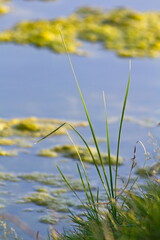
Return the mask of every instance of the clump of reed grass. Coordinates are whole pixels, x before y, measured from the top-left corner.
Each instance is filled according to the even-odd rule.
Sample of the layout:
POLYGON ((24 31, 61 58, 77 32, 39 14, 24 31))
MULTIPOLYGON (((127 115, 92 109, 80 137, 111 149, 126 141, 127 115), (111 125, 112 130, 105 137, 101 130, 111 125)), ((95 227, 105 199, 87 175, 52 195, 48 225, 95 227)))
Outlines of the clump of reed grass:
MULTIPOLYGON (((77 77, 69 54, 67 48, 65 41, 61 32, 60 31, 61 36, 68 58, 69 62, 74 78, 80 97, 84 110, 87 119, 91 134, 97 154, 99 160, 100 166, 98 165, 96 160, 89 145, 85 139, 81 134, 74 126, 70 125, 74 132, 77 134, 84 144, 92 160, 100 181, 102 185, 106 195, 106 202, 117 202, 117 198, 118 192, 117 187, 118 171, 120 159, 120 148, 122 129, 124 119, 124 115, 127 102, 128 92, 129 94, 130 78, 130 70, 129 73, 128 80, 125 93, 120 121, 117 141, 117 145, 115 170, 115 174, 113 174, 112 157, 111 152, 110 139, 107 110, 105 94, 103 92, 103 97, 105 110, 106 114, 106 145, 107 149, 108 161, 109 175, 103 161, 102 155, 91 119, 83 94, 80 87, 79 82, 77 77)), ((96 198, 95 197, 90 183, 88 174, 82 159, 81 155, 73 141, 69 135, 69 137, 74 146, 78 156, 79 156, 80 163, 77 163, 77 169, 86 197, 88 205, 89 205, 93 215, 99 220, 99 213, 97 205, 99 201, 99 188, 97 189, 96 198)), ((59 167, 57 167, 62 177, 68 186, 73 192, 79 200, 86 210, 86 204, 82 202, 80 198, 72 187, 69 181, 65 176, 59 167)), ((111 207, 107 209, 116 220, 117 215, 115 205, 110 204, 111 207)), ((64 123, 50 133, 39 140, 37 143, 43 140, 51 135, 55 133, 67 123, 64 123)))
POLYGON ((160 187, 159 183, 153 182, 149 182, 140 193, 135 193, 128 191, 121 199, 123 202, 123 208, 121 204, 117 205, 116 204, 117 216, 116 222, 111 215, 107 212, 99 212, 99 219, 93 217, 92 212, 86 212, 85 217, 83 219, 75 215, 72 215, 72 220, 74 224, 74 230, 67 231, 60 235, 58 239, 61 240, 118 240, 140 240, 138 239, 147 240, 152 240, 150 239, 159 240, 160 238, 160 191, 160 187))
MULTIPOLYGON (((158 182, 149 183, 144 190, 138 193, 134 193, 131 189, 127 191, 127 189, 132 171, 136 164, 135 160, 136 156, 136 147, 135 145, 133 159, 128 181, 125 187, 119 193, 117 187, 118 177, 119 159, 120 147, 122 130, 130 83, 130 70, 129 73, 128 80, 123 103, 119 127, 117 142, 116 165, 114 175, 111 160, 111 151, 109 130, 107 109, 106 105, 105 94, 103 93, 104 104, 106 113, 106 141, 109 164, 109 175, 102 160, 102 155, 88 110, 76 75, 62 34, 61 33, 62 40, 65 47, 70 65, 78 90, 84 109, 90 130, 100 163, 100 168, 97 164, 90 148, 87 142, 80 132, 78 131, 72 126, 71 127, 77 134, 83 142, 91 157, 98 175, 100 181, 106 194, 106 202, 101 202, 100 197, 99 188, 96 192, 96 198, 91 186, 88 174, 80 154, 73 141, 69 135, 69 137, 80 159, 80 164, 77 162, 77 169, 85 195, 88 203, 84 203, 72 187, 69 181, 58 166, 57 167, 62 177, 68 186, 79 200, 84 208, 83 216, 78 216, 71 212, 71 218, 74 225, 73 230, 65 231, 60 235, 56 235, 56 239, 61 240, 129 240, 140 240, 138 239, 147 240, 153 239, 156 240, 160 240, 160 210, 160 186, 158 182)), ((38 141, 39 142, 54 133, 65 124, 65 123, 38 141)), ((144 145, 140 142, 142 146, 144 145)))

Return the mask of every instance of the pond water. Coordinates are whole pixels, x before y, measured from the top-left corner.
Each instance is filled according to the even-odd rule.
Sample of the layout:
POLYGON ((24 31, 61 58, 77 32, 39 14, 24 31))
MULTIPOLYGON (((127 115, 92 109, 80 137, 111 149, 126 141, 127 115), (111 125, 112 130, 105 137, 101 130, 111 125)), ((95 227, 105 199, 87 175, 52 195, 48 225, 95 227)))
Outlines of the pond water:
MULTIPOLYGON (((0 44, 0 50, 1 54, 0 61, 0 81, 1 87, 0 102, 1 118, 9 119, 14 118, 23 118, 33 116, 40 118, 53 118, 71 121, 82 121, 86 120, 84 112, 69 64, 66 55, 61 55, 55 54, 46 49, 40 49, 29 46, 23 46, 11 44, 0 44)), ((121 113, 122 104, 128 77, 128 59, 118 58, 114 52, 105 50, 98 44, 91 44, 86 42, 83 47, 90 53, 88 57, 72 55, 71 58, 90 113, 95 127, 97 136, 101 138, 105 138, 105 114, 102 96, 102 91, 105 91, 107 98, 108 112, 110 120, 119 117, 121 113)), ((148 144, 149 139, 148 135, 149 131, 159 142, 159 129, 157 125, 160 121, 159 91, 160 87, 160 59, 145 59, 133 59, 132 64, 131 83, 127 105, 126 116, 129 120, 124 122, 124 126, 121 145, 121 154, 126 160, 124 166, 120 167, 120 176, 128 176, 134 146, 137 140, 141 140, 146 146, 148 151, 153 151, 153 145, 148 144)), ((142 11, 160 10, 160 2, 155 0, 154 2, 142 0, 124 1, 91 1, 87 0, 77 1, 70 0, 70 1, 63 0, 52 2, 38 1, 21 1, 15 0, 10 3, 12 7, 12 12, 4 16, 0 16, 0 31, 12 26, 17 22, 22 20, 51 18, 70 15, 76 9, 85 5, 102 7, 106 9, 123 6, 142 11)), ((56 165, 57 163, 65 173, 77 178, 75 160, 69 159, 65 159, 60 156, 53 158, 38 157, 36 154, 41 148, 48 148, 57 145, 70 143, 67 136, 56 136, 40 143, 29 149, 23 148, 16 157, 1 157, 0 162, 1 171, 6 172, 13 173, 17 176, 23 173, 31 173, 35 172, 53 174, 59 175, 56 165)), ((29 182, 19 179, 19 182, 7 182, 1 187, 1 191, 5 193, 2 202, 7 200, 6 206, 2 212, 18 216, 35 231, 39 231, 43 236, 47 235, 48 224, 39 223, 39 218, 51 212, 44 207, 38 206, 32 203, 17 204, 16 202, 28 193, 35 192, 35 187, 43 187, 39 182, 29 182)), ((112 152, 115 153, 117 141, 118 120, 110 124, 110 129, 112 152)), ((62 215, 61 219, 53 226, 59 231, 70 224, 68 219, 64 217, 67 213, 57 215, 55 208, 52 213, 57 219, 62 215)), ((139 166, 143 165, 144 159, 143 150, 138 146, 137 159, 139 166)), ((92 166, 87 165, 91 177, 92 185, 97 184, 95 172, 92 166)), ((87 140, 91 141, 91 136, 87 128, 80 128, 87 140)), ((75 200, 72 193, 68 192, 62 198, 75 200)), ((77 136, 72 133, 75 142, 79 144, 81 143, 77 136)), ((105 143, 101 143, 102 150, 106 151, 105 143)), ((33 137, 29 140, 33 143, 38 139, 33 137)), ((28 240, 34 238, 27 236, 28 240)))

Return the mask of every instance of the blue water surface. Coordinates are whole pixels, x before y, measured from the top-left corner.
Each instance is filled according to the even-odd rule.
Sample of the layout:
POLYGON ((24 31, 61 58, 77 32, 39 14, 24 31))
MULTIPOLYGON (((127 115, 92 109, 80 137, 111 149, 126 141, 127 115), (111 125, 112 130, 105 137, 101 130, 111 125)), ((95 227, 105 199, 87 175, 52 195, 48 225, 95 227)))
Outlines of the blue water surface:
MULTIPOLYGON (((0 112, 1 118, 27 117, 32 116, 50 118, 57 118, 67 120, 86 120, 81 102, 69 63, 66 55, 61 55, 55 54, 46 49, 40 49, 29 46, 21 46, 13 44, 0 44, 0 90, 0 112)), ((100 44, 96 44, 84 43, 83 48, 89 52, 88 57, 72 55, 71 58, 94 125, 96 130, 96 134, 100 137, 105 137, 105 115, 102 94, 104 90, 107 100, 107 108, 109 119, 120 116, 126 86, 128 77, 129 59, 118 58, 114 52, 104 50, 100 44)), ((124 126, 121 145, 121 154, 125 157, 126 161, 125 165, 120 168, 120 175, 127 177, 129 172, 134 145, 139 140, 143 141, 147 148, 152 150, 152 146, 148 145, 148 133, 150 132, 159 140, 159 128, 156 126, 160 120, 159 92, 160 86, 160 59, 145 59, 132 59, 131 83, 127 105, 126 116, 131 116, 137 120, 152 119, 154 123, 147 127, 125 121, 124 126)), ((13 10, 10 14, 0 17, 0 31, 11 27, 16 23, 22 20, 51 19, 56 17, 69 15, 79 7, 86 6, 97 6, 108 10, 120 6, 126 7, 141 11, 160 10, 160 1, 156 0, 152 1, 138 0, 111 1, 63 0, 52 2, 13 0, 11 4, 13 10)), ((58 163, 59 159, 55 160, 39 158, 35 155, 39 148, 59 144, 63 144, 68 142, 67 137, 60 137, 52 140, 52 142, 45 142, 35 146, 31 151, 29 155, 23 153, 19 156, 14 158, 1 158, 1 165, 4 171, 18 173, 40 171, 38 172, 58 173, 55 162, 58 163)), ((38 222, 39 214, 35 211, 32 213, 23 212, 23 206, 16 205, 14 200, 7 204, 5 211, 13 215, 17 215, 35 229, 45 234, 49 226, 38 222)), ((9 190, 14 192, 17 197, 32 190, 31 184, 23 182, 22 184, 13 183, 7 185, 9 190)), ((112 153, 116 153, 118 122, 110 124, 110 130, 112 153)), ((64 171, 78 176, 75 170, 75 162, 71 160, 68 165, 68 168, 64 167, 64 171)), ((138 147, 137 158, 139 165, 142 165, 145 158, 141 147, 138 147)), ((55 226, 58 231, 67 226, 68 220, 64 220, 55 226)), ((89 131, 82 130, 87 139, 91 141, 91 135, 89 131)), ((95 180, 95 169, 89 168, 92 180, 95 180)), ((106 152, 106 144, 101 144, 102 149, 106 152)), ((78 137, 74 136, 75 140, 80 143, 78 137)))

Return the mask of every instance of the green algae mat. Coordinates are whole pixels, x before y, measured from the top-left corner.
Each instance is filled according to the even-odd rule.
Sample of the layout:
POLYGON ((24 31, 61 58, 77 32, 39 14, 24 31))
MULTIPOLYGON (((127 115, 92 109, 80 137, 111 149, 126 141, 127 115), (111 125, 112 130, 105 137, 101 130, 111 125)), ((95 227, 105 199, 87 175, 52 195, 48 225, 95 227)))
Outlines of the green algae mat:
MULTIPOLYGON (((50 149, 44 149, 40 150, 38 154, 39 156, 48 157, 54 157, 58 155, 59 154, 63 156, 64 157, 73 159, 78 160, 80 157, 82 161, 85 162, 93 164, 93 160, 91 156, 91 155, 86 147, 75 145, 62 145, 60 146, 56 146, 50 149)), ((90 149, 94 158, 95 162, 100 165, 101 165, 101 163, 95 147, 90 147, 90 149)), ((108 155, 104 153, 101 153, 102 160, 104 164, 109 164, 108 155)), ((115 155, 111 155, 111 164, 115 165, 116 163, 116 157, 115 155)), ((119 164, 123 164, 124 160, 121 156, 119 159, 119 164)))
MULTIPOLYGON (((2 157, 9 156, 17 156, 20 151, 19 148, 32 148, 37 139, 44 136, 55 129, 61 125, 64 121, 58 119, 29 117, 27 118, 22 118, 4 119, 0 119, 0 156, 2 157), (13 147, 17 147, 14 150, 13 147)), ((83 121, 79 122, 68 122, 69 124, 65 124, 65 126, 57 131, 54 135, 55 136, 62 136, 67 134, 67 132, 72 128, 68 125, 70 124, 74 127, 86 127, 87 123, 83 121)), ((52 151, 52 157, 57 155, 55 155, 52 151)))
POLYGON ((11 29, 0 32, 0 42, 12 42, 18 44, 29 44, 38 47, 45 47, 56 53, 65 53, 65 51, 60 34, 60 30, 62 31, 69 53, 80 54, 84 54, 83 47, 83 41, 98 42, 102 44, 105 49, 114 50, 120 57, 158 57, 160 52, 160 12, 139 12, 124 8, 120 8, 109 11, 104 11, 100 9, 92 8, 82 8, 67 17, 50 20, 26 21, 19 23, 11 29))
MULTIPOLYGON (((61 120, 57 119, 38 118, 34 117, 29 117, 27 118, 15 118, 7 120, 5 119, 0 119, 0 137, 12 137, 10 136, 32 137, 36 138, 38 137, 42 137, 52 131, 59 126, 65 122, 61 120)), ((63 128, 59 129, 56 133, 56 135, 62 135, 66 134, 66 130, 72 129, 71 128, 67 123, 63 128)), ((75 127, 83 127, 87 126, 87 122, 72 122, 68 123, 75 127)), ((3 145, 10 145, 14 144, 14 141, 10 139, 11 140, 5 139, 0 139, 0 143, 3 145)))
MULTIPOLYGON (((7 157, 16 156, 21 152, 18 148, 20 147, 25 148, 29 148, 33 147, 37 139, 43 137, 51 132, 56 129, 66 121, 62 120, 43 118, 30 117, 28 118, 15 118, 7 120, 5 119, 0 119, 0 156, 2 157, 9 156, 7 157), (12 149, 15 145, 18 149, 12 149), (5 149, 5 145, 7 148, 5 149)), ((36 153, 38 156, 47 158, 64 157, 69 158, 75 160, 79 160, 79 156, 81 157, 82 161, 93 164, 93 160, 91 156, 86 147, 77 145, 61 145, 57 146, 53 146, 52 148, 45 149, 41 149, 36 153)), ((85 127, 88 125, 87 122, 82 121, 80 122, 67 122, 70 124, 66 124, 55 133, 52 137, 66 135, 68 131, 72 129, 71 126, 76 127, 85 127)), ((100 164, 99 155, 98 157, 97 151, 94 147, 90 146, 91 151, 97 164, 100 164)), ((102 159, 104 164, 108 164, 108 155, 102 152, 102 159)), ((111 163, 114 164, 116 163, 116 156, 111 154, 111 163)), ((118 163, 121 164, 125 161, 121 156, 118 163)))
MULTIPOLYGON (((65 212, 69 213, 69 208, 81 208, 80 202, 75 201, 72 194, 68 200, 68 194, 71 194, 71 190, 69 189, 64 181, 60 175, 43 173, 36 172, 28 173, 17 174, 6 172, 0 172, 0 184, 3 184, 7 186, 7 182, 11 182, 20 185, 23 181, 30 183, 32 187, 32 190, 23 195, 14 196, 14 194, 10 192, 6 192, 0 191, 1 196, 0 201, 0 208, 5 208, 7 202, 5 199, 5 195, 9 195, 12 194, 15 198, 13 202, 17 204, 25 204, 23 211, 30 212, 40 211, 40 216, 39 221, 43 223, 49 224, 53 224, 58 222, 61 218, 65 218, 65 212), (40 206, 42 208, 36 208, 40 206), (52 213, 54 209, 54 215, 52 213), (28 209, 27 204, 29 207, 28 209)), ((68 178, 74 190, 79 192, 83 192, 83 187, 80 180, 69 175, 67 175, 67 179, 68 178)), ((94 189, 94 187, 91 188, 94 189)))

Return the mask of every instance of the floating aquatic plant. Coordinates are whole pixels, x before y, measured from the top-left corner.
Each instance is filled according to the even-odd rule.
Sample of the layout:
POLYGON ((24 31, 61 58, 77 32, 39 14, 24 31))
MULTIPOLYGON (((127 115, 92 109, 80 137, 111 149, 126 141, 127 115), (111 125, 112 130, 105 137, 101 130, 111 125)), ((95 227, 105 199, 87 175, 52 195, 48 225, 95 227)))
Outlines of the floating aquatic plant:
POLYGON ((52 158, 57 157, 57 153, 51 149, 42 149, 38 152, 38 156, 45 157, 51 157, 52 158))
MULTIPOLYGON (((63 192, 66 191, 66 188, 69 192, 69 188, 66 185, 62 178, 58 175, 45 173, 34 172, 29 174, 22 173, 24 174, 19 174, 17 177, 20 179, 31 182, 36 182, 45 185, 58 187, 62 188, 58 191, 65 193, 63 192)), ((74 190, 79 191, 83 191, 83 188, 80 179, 75 179, 74 177, 70 176, 68 176, 68 180, 69 179, 72 186, 74 190)))
MULTIPOLYGON (((63 145, 61 146, 57 146, 51 149, 45 151, 53 152, 51 151, 61 154, 65 157, 75 159, 79 159, 79 156, 80 154, 82 161, 94 164, 93 160, 91 156, 91 155, 86 147, 84 147, 76 145, 77 146, 71 145, 63 145), (76 152, 78 151, 78 153, 76 152), (77 148, 77 151, 76 150, 77 148), (79 153, 79 155, 78 154, 79 153)), ((98 156, 97 151, 95 147, 90 147, 90 149, 95 160, 97 164, 101 164, 98 156)), ((108 155, 104 153, 101 153, 102 157, 102 160, 104 164, 108 164, 108 155)), ((111 164, 116 164, 116 156, 112 155, 111 156, 111 164)), ((125 161, 124 160, 121 156, 119 159, 119 164, 121 164, 125 161)))
MULTIPOLYGON (((0 137, 9 137, 13 136, 28 137, 40 137, 49 132, 54 128, 55 128, 65 121, 54 119, 47 119, 32 117, 28 117, 30 118, 14 118, 9 120, 1 119, 0 120, 0 137)), ((58 135, 62 135, 66 134, 66 129, 70 129, 69 125, 64 125, 66 126, 55 133, 58 135)), ((86 122, 72 122, 70 123, 74 125, 72 126, 83 127, 87 126, 86 122)), ((7 143, 7 140, 2 140, 1 139, 2 143, 6 142, 7 143)), ((13 140, 8 140, 8 141, 13 142, 13 140)))
POLYGON ((9 146, 17 144, 16 143, 14 139, 2 138, 0 140, 0 145, 6 145, 4 146, 8 145, 9 146))
POLYGON ((21 198, 17 203, 21 204, 22 203, 33 203, 39 206, 42 206, 48 208, 46 209, 51 209, 56 211, 57 212, 69 212, 68 207, 74 207, 78 205, 78 202, 73 201, 73 199, 68 199, 67 195, 65 195, 66 191, 64 191, 56 193, 56 190, 52 191, 46 189, 45 191, 39 191, 31 193, 21 198))
POLYGON ((41 217, 39 221, 43 223, 52 225, 57 223, 58 221, 59 223, 59 218, 53 215, 53 214, 51 215, 46 215, 41 217))
POLYGON ((69 53, 81 54, 80 46, 82 45, 82 40, 101 43, 105 49, 109 49, 115 51, 119 56, 126 57, 158 57, 160 50, 160 12, 140 12, 129 9, 123 8, 114 9, 110 11, 105 11, 94 8, 82 8, 66 18, 59 18, 51 20, 26 21, 19 23, 10 30, 6 30, 0 33, 0 42, 13 42, 19 44, 30 44, 39 47, 45 47, 57 53, 65 53, 65 51, 59 31, 62 30, 69 53))
POLYGON ((21 179, 18 179, 16 175, 12 173, 0 172, 0 181, 8 181, 13 182, 17 182, 21 179))

